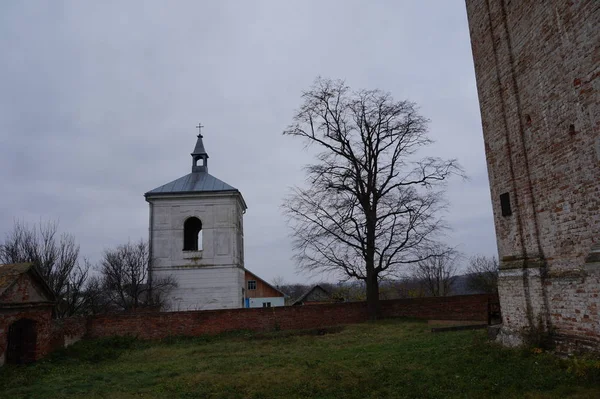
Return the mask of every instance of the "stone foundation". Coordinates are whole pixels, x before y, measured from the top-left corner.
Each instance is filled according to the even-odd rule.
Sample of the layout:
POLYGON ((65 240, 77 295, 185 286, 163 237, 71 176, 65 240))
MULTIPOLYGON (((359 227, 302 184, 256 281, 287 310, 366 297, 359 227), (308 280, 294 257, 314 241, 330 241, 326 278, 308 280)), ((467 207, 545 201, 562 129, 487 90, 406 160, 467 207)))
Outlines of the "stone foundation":
POLYGON ((544 267, 540 267, 501 270, 499 277, 499 291, 503 317, 503 325, 496 339, 504 345, 512 347, 524 344, 538 344, 530 341, 549 338, 559 352, 568 353, 590 351, 600 353, 600 263, 586 263, 581 269, 546 272, 544 267))

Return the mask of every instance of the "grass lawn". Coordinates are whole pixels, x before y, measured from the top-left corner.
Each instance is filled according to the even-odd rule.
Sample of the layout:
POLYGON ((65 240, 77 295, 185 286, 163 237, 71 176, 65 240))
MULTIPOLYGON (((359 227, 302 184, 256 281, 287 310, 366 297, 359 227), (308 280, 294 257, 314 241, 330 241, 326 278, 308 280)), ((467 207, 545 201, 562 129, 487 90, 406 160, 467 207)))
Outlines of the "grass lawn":
POLYGON ((28 366, 6 366, 0 370, 0 398, 164 398, 461 398, 510 397, 521 398, 600 398, 600 362, 588 359, 564 360, 531 350, 507 350, 488 342, 484 331, 466 331, 431 334, 426 323, 400 320, 388 320, 379 322, 353 325, 322 335, 293 332, 279 332, 264 334, 240 332, 212 337, 184 338, 158 342, 146 342, 125 338, 81 342, 42 361, 28 366))

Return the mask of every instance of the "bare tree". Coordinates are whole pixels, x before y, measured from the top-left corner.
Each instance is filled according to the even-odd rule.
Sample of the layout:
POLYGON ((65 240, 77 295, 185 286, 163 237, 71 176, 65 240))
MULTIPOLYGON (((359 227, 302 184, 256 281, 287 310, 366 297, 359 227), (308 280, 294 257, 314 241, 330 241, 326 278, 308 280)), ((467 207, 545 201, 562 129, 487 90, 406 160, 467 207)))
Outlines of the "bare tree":
POLYGON ((489 257, 478 255, 470 258, 467 270, 467 285, 469 289, 480 292, 487 293, 498 293, 498 260, 494 257, 489 257))
POLYGON ((161 306, 166 293, 177 285, 174 278, 170 276, 163 278, 154 278, 150 281, 148 277, 149 251, 148 245, 144 240, 134 244, 130 242, 119 246, 115 249, 105 251, 101 264, 100 272, 102 276, 102 285, 108 297, 109 303, 123 310, 131 310, 146 306, 161 306))
POLYGON ((60 300, 55 312, 62 317, 67 317, 79 314, 87 314, 89 310, 89 303, 91 298, 88 295, 89 291, 87 290, 91 266, 90 262, 85 258, 73 268, 69 276, 64 293, 60 296, 60 300))
POLYGON ((294 121, 283 134, 298 137, 318 149, 317 162, 306 167, 308 187, 304 188, 297 187, 283 205, 293 231, 296 260, 301 268, 311 271, 340 273, 349 277, 365 281, 369 314, 375 319, 379 312, 379 280, 403 265, 414 263, 423 259, 422 246, 429 246, 443 225, 438 213, 444 206, 443 194, 444 182, 450 175, 463 173, 455 160, 444 160, 432 157, 417 157, 417 151, 433 142, 427 136, 427 120, 418 113, 415 104, 407 101, 394 101, 390 94, 377 90, 351 91, 343 82, 318 78, 312 88, 302 94, 303 103, 294 117, 294 121))
POLYGON ((112 304, 111 304, 109 296, 103 285, 102 277, 97 274, 89 276, 85 289, 85 296, 86 300, 85 305, 85 314, 100 314, 109 312, 112 310, 119 310, 112 304))
POLYGON ((58 223, 54 222, 40 223, 31 227, 17 220, 12 231, 6 237, 4 243, 0 245, 0 263, 22 263, 31 262, 36 266, 49 286, 55 293, 59 301, 55 311, 57 317, 70 316, 81 311, 85 302, 84 289, 90 268, 90 264, 86 260, 80 261, 79 256, 79 245, 76 244, 73 236, 65 233, 58 237, 58 223))
POLYGON ((286 281, 285 283, 285 278, 282 276, 276 276, 272 279, 272 283, 276 288, 280 289, 279 287, 287 285, 286 281))
POLYGON ((430 256, 427 256, 415 264, 413 272, 413 277, 419 281, 424 290, 426 295, 431 296, 446 296, 451 293, 453 281, 457 270, 457 260, 460 256, 454 249, 437 247, 427 251, 430 256))

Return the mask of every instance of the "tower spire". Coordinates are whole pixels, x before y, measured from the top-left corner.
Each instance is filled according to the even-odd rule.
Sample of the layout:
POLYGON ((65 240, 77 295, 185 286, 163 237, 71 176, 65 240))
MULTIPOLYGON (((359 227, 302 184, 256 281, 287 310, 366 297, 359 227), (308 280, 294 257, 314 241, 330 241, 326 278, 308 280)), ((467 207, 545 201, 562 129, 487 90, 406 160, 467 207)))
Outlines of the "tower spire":
POLYGON ((194 150, 191 155, 193 159, 192 170, 193 173, 207 173, 208 169, 207 165, 209 156, 204 147, 203 141, 203 137, 201 133, 201 130, 204 126, 199 123, 196 127, 199 131, 197 138, 197 142, 194 150))

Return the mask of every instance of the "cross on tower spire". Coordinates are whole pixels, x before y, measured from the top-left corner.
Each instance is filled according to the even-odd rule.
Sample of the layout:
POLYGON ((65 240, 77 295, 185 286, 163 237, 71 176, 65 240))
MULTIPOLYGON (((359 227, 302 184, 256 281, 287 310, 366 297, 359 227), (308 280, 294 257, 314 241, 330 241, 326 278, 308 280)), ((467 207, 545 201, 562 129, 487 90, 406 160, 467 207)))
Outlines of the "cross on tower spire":
POLYGON ((197 142, 194 150, 191 155, 193 159, 192 170, 193 173, 206 173, 208 168, 207 167, 208 157, 209 157, 204 147, 203 140, 203 135, 201 134, 201 130, 204 126, 200 123, 196 127, 199 131, 197 138, 197 142))

